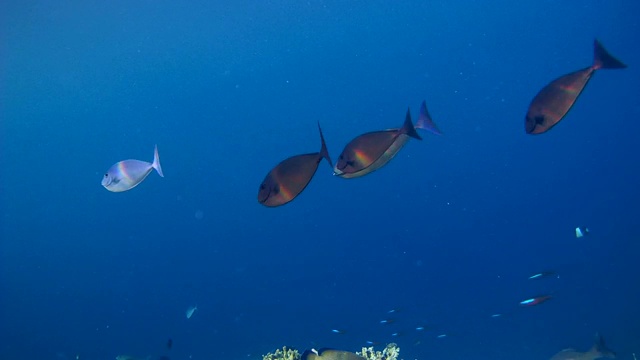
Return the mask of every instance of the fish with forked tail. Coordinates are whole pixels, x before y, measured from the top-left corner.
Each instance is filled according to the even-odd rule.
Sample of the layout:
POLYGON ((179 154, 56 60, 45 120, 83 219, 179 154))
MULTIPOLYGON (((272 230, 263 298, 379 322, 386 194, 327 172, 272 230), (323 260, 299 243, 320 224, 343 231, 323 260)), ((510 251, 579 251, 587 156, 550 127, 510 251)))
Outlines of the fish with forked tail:
POLYGON ((603 358, 610 358, 612 359, 616 357, 616 353, 606 347, 604 340, 600 334, 596 334, 595 338, 595 342, 591 349, 585 352, 581 352, 571 348, 565 349, 559 352, 553 356, 550 360, 593 360, 603 358))
POLYGON ((562 120, 569 111, 595 72, 600 69, 619 69, 626 68, 626 65, 608 53, 598 40, 594 40, 594 60, 592 65, 586 68, 562 76, 554 80, 539 91, 530 104, 525 120, 525 130, 527 134, 540 134, 546 132, 562 120))
POLYGON ((160 163, 157 146, 154 147, 154 158, 152 163, 133 159, 121 161, 115 164, 105 173, 101 183, 107 190, 114 192, 121 192, 129 190, 135 187, 139 184, 155 169, 160 176, 164 177, 160 163))
POLYGON ((261 184, 258 191, 257 199, 260 204, 269 207, 275 207, 283 205, 291 201, 299 195, 306 187, 310 182, 317 170, 322 159, 326 159, 332 167, 331 161, 319 123, 318 125, 321 141, 321 148, 319 152, 307 154, 298 155, 287 158, 274 167, 267 175, 261 184))
POLYGON ((369 132, 358 136, 349 142, 345 147, 334 167, 334 175, 344 178, 354 178, 363 176, 376 170, 387 164, 403 147, 408 142, 410 138, 421 140, 421 136, 417 133, 416 129, 420 129, 427 130, 437 135, 441 135, 440 131, 432 120, 430 115, 426 107, 426 102, 422 101, 419 118, 415 125, 413 125, 409 109, 408 108, 402 128, 369 132))

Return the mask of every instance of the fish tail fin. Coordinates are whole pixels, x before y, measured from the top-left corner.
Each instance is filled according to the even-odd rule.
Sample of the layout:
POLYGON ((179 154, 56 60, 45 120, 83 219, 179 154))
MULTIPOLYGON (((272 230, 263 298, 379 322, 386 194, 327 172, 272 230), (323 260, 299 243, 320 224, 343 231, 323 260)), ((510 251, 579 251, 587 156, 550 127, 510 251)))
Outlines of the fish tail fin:
POLYGON ((437 126, 433 121, 427 109, 426 105, 426 101, 423 101, 420 108, 420 113, 419 118, 415 125, 415 129, 421 129, 429 131, 437 135, 442 135, 442 133, 437 126))
POLYGON ((607 347, 603 338, 598 332, 595 336, 595 340, 594 344, 591 349, 590 352, 597 355, 597 357, 600 357, 615 358, 616 354, 616 353, 607 347))
POLYGON ((598 69, 618 69, 625 68, 628 66, 611 55, 596 38, 594 42, 594 59, 593 68, 598 69))
POLYGON ((158 173, 161 177, 164 177, 162 169, 160 162, 157 145, 155 145, 154 152, 154 157, 153 161, 152 166, 158 173))
POLYGON ((320 155, 328 161, 332 169, 333 167, 332 160, 331 160, 325 141, 319 122, 318 123, 318 127, 320 135, 321 141, 321 146, 320 155))
POLYGON ((410 109, 408 109, 406 115, 404 123, 400 131, 401 134, 406 134, 406 135, 414 138, 419 140, 423 140, 417 132, 412 122, 410 113, 410 109))

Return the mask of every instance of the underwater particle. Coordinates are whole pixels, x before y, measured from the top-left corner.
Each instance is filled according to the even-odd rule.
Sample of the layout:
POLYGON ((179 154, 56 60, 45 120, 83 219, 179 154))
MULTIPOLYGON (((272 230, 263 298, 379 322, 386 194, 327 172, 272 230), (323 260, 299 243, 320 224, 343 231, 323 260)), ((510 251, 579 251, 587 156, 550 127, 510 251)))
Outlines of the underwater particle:
POLYGON ((300 360, 301 357, 299 353, 296 349, 285 346, 281 349, 277 349, 274 353, 269 353, 262 356, 263 360, 300 360))
POLYGON ((332 329, 331 332, 337 334, 342 334, 346 333, 346 331, 338 329, 332 329))
POLYGON ((190 319, 193 315, 196 310, 198 310, 197 305, 193 306, 188 307, 185 313, 187 319, 190 319))
POLYGON ((149 174, 154 168, 160 176, 164 177, 159 159, 157 144, 154 149, 154 156, 153 163, 132 159, 121 161, 111 166, 105 174, 101 182, 102 186, 108 190, 114 192, 121 192, 129 190, 141 183, 149 174))
POLYGON ((200 220, 202 220, 204 217, 204 212, 201 210, 197 210, 194 215, 195 219, 200 220))
POLYGON ((441 339, 447 337, 447 334, 441 334, 436 336, 437 339, 441 339))
POLYGON ((598 40, 594 40, 594 57, 593 64, 586 68, 561 76, 545 86, 536 94, 529 107, 525 119, 525 130, 527 134, 541 134, 549 130, 563 119, 572 107, 583 90, 591 78, 598 69, 617 69, 626 68, 626 65, 615 58, 607 52, 598 40))
POLYGON ((577 227, 576 226, 575 231, 576 238, 581 238, 589 234, 589 229, 586 227, 577 227))

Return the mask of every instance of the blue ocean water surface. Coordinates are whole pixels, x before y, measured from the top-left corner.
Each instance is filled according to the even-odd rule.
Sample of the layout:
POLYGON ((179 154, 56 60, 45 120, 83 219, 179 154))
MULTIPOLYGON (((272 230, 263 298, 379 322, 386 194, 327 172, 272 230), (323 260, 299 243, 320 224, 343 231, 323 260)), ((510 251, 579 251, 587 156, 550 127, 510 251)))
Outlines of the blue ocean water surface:
POLYGON ((403 359, 544 359, 569 346, 586 351, 599 331, 622 360, 640 352, 640 260, 638 139, 640 112, 640 5, 627 1, 349 1, 25 1, 0 3, 0 359, 113 359, 118 355, 169 356, 173 359, 261 359, 261 355, 286 345, 301 349, 329 347, 355 351, 372 341, 378 349, 391 342, 399 344, 403 359), (423 142, 412 140, 385 168, 355 180, 339 179, 324 161, 307 189, 291 203, 271 210, 256 202, 257 187, 270 169, 286 157, 320 150, 316 122, 320 122, 334 161, 348 142, 360 133, 401 126, 407 106, 415 117, 423 99, 444 135, 423 134, 423 142), (532 136, 524 134, 524 114, 535 93, 553 78, 591 65, 594 37, 629 68, 598 71, 566 118, 547 134, 532 136), (138 188, 114 194, 99 186, 102 175, 114 162, 130 158, 152 161, 153 145, 158 143, 165 179, 152 173, 138 188), (543 293, 554 297, 540 306, 520 308, 518 302, 543 293), (530 274, 551 269, 559 276, 532 282, 530 274), (576 240, 574 227, 589 226, 591 235, 576 240), (189 320, 184 311, 195 304, 199 308, 189 320))

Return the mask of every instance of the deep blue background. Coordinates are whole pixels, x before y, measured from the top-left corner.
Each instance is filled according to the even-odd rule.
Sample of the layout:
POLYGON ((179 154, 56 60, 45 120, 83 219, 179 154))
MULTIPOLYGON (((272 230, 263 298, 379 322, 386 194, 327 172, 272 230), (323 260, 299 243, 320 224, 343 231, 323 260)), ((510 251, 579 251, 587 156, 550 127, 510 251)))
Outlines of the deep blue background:
POLYGON ((172 359, 254 359, 283 345, 358 350, 368 341, 398 342, 404 359, 546 359, 565 347, 589 348, 598 330, 623 360, 640 351, 640 260, 638 135, 640 131, 640 7, 630 1, 286 1, 2 1, 0 13, 0 354, 2 360, 45 359, 112 359, 118 354, 163 355, 166 338, 173 338, 172 359), (274 210, 256 203, 257 187, 271 167, 288 156, 320 150, 316 121, 320 121, 334 160, 348 141, 362 132, 400 126, 408 105, 415 115, 423 98, 445 136, 424 135, 424 142, 411 141, 387 167, 355 181, 334 178, 325 162, 305 192, 292 203, 274 210), (591 65, 593 37, 598 37, 609 51, 630 66, 625 70, 598 71, 566 119, 544 136, 524 135, 524 114, 535 92, 557 76, 591 65), (150 161, 157 142, 166 178, 153 174, 133 191, 112 194, 100 186, 101 175, 116 161, 131 158, 150 161), (550 292, 555 298, 536 308, 518 308, 519 300, 550 292), (552 269, 561 277, 530 282, 531 273, 552 269), (576 240, 572 230, 581 224, 591 227, 591 236, 576 240), (188 321, 183 312, 196 303, 199 309, 188 321), (396 321, 389 326, 378 323, 389 316, 396 321))

